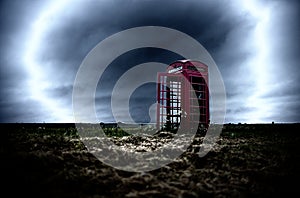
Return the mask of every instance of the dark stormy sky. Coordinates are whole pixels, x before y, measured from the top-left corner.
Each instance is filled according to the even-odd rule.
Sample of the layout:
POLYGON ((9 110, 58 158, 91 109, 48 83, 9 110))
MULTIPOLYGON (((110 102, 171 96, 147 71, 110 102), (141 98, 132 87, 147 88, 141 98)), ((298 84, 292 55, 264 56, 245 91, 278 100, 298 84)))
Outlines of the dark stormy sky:
MULTIPOLYGON (((221 73, 226 90, 226 113, 225 122, 259 123, 272 122, 300 122, 300 83, 299 14, 299 2, 295 0, 178 0, 166 1, 156 0, 98 0, 56 0, 50 1, 22 0, 8 0, 0 2, 0 69, 0 122, 73 122, 72 99, 72 93, 73 85, 78 68, 85 57, 100 41, 120 31, 139 26, 162 26, 178 30, 191 36, 204 46, 216 63, 221 73)), ((143 48, 130 51, 116 58, 108 67, 98 84, 96 96, 96 107, 99 120, 105 122, 114 121, 110 105, 112 89, 124 72, 136 65, 148 62, 159 62, 168 64, 182 57, 170 51, 154 48, 143 48)), ((148 122, 153 113, 149 108, 155 101, 155 83, 149 83, 137 88, 131 96, 129 106, 133 120, 137 122, 148 122)))

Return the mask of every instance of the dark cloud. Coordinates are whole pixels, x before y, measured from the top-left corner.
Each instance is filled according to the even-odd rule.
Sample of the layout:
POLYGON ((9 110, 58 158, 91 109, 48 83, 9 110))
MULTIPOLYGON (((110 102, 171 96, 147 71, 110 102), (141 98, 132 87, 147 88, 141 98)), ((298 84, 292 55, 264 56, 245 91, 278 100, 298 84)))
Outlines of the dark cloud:
MULTIPOLYGON (((72 86, 78 69, 83 59, 95 45, 110 35, 126 29, 141 26, 163 26, 175 29, 183 32, 198 40, 211 54, 218 66, 223 77, 227 93, 227 122, 235 122, 246 119, 244 112, 254 112, 259 110, 250 107, 246 102, 255 90, 255 77, 251 72, 255 66, 251 61, 255 59, 256 49, 251 47, 253 43, 250 39, 256 26, 256 22, 250 14, 240 10, 237 5, 241 1, 204 1, 192 0, 188 1, 174 0, 160 1, 156 0, 142 1, 118 1, 74 1, 63 12, 51 17, 48 22, 49 28, 43 33, 41 41, 36 52, 37 61, 51 86, 45 90, 45 96, 64 105, 67 110, 71 112, 72 86), (253 67, 245 66, 252 63, 253 67)), ((50 120, 52 115, 42 103, 38 105, 34 99, 29 99, 28 92, 31 88, 26 82, 30 76, 23 61, 26 39, 30 33, 30 28, 40 13, 49 2, 25 1, 5 1, 1 3, 0 22, 1 29, 0 33, 1 67, 0 79, 1 109, 1 122, 14 122, 22 120, 31 121, 44 121, 44 117, 50 120)), ((278 87, 269 87, 261 97, 271 101, 274 106, 284 105, 287 113, 284 117, 277 109, 273 111, 274 116, 266 117, 267 120, 300 121, 300 116, 295 110, 300 106, 294 101, 299 99, 299 46, 299 13, 299 1, 263 1, 261 5, 272 7, 272 11, 268 25, 269 56, 266 64, 272 65, 269 76, 271 83, 276 84, 279 80, 278 87)), ((175 53, 160 49, 147 48, 130 51, 115 59, 108 67, 99 81, 96 96, 96 108, 99 119, 106 121, 113 121, 112 112, 110 105, 112 89, 119 78, 124 72, 136 65, 150 61, 168 64, 181 57, 175 53)), ((133 119, 140 122, 148 121, 150 118, 147 110, 155 98, 155 86, 150 86, 145 89, 139 88, 135 91, 130 100, 130 106, 133 119)))
POLYGON ((0 118, 0 122, 20 122, 18 123, 24 122, 22 123, 31 122, 42 122, 49 119, 50 113, 50 112, 46 110, 43 106, 37 103, 33 103, 28 99, 24 99, 22 95, 18 95, 14 94, 14 99, 6 97, 2 95, 1 97, 0 107, 1 111, 0 118))
POLYGON ((239 26, 243 23, 243 18, 237 17, 232 12, 225 12, 229 7, 226 2, 222 1, 201 2, 197 1, 190 1, 187 3, 183 1, 130 1, 124 6, 117 6, 124 3, 120 1, 107 2, 109 1, 90 2, 82 5, 82 9, 76 10, 76 14, 70 15, 62 15, 62 25, 58 25, 51 30, 44 36, 47 43, 54 43, 55 45, 46 46, 40 53, 44 55, 40 58, 53 60, 54 59, 65 59, 83 58, 95 45, 103 39, 112 34, 129 28, 141 26, 165 26, 179 30, 188 34, 200 41, 208 50, 212 50, 217 47, 221 46, 232 29, 239 26), (43 53, 44 49, 48 53, 43 53))
POLYGON ((137 123, 147 123, 151 121, 151 116, 149 113, 149 108, 156 102, 156 98, 151 96, 156 96, 156 83, 147 83, 137 88, 133 94, 131 96, 129 103, 129 107, 131 111, 131 115, 133 120, 137 123))
POLYGON ((49 97, 58 98, 70 98, 71 100, 72 94, 73 85, 61 85, 63 86, 55 87, 54 87, 49 90, 47 90, 45 91, 49 97))

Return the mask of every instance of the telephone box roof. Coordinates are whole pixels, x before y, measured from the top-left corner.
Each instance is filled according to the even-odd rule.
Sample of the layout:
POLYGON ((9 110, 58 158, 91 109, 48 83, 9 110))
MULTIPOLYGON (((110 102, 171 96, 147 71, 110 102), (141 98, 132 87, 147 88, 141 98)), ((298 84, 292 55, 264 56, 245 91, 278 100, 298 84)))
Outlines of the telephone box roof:
POLYGON ((196 60, 186 59, 182 59, 184 60, 177 60, 173 62, 170 64, 168 65, 172 65, 178 63, 184 63, 182 64, 191 63, 192 65, 199 66, 206 66, 207 68, 207 65, 200 61, 196 60))

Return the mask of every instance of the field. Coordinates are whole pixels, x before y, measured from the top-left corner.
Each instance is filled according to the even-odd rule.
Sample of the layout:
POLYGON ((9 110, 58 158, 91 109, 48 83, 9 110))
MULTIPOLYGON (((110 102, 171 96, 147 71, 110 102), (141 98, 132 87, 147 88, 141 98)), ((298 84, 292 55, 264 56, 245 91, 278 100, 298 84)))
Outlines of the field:
MULTIPOLYGON (((205 156, 201 158, 194 151, 202 137, 196 138, 191 148, 172 163, 159 169, 142 173, 128 172, 115 169, 104 164, 87 151, 84 144, 80 140, 73 124, 0 124, 1 134, 0 145, 2 180, 2 193, 7 192, 9 197, 20 196, 43 197, 172 197, 288 197, 299 192, 300 166, 300 124, 228 124, 224 126, 221 135, 212 150, 205 156)), ((127 136, 120 138, 118 133, 110 133, 112 139, 118 145, 129 145, 139 147, 143 142, 147 141, 150 148, 152 139, 127 136)), ((168 136, 157 136, 160 142, 168 141, 168 136)))

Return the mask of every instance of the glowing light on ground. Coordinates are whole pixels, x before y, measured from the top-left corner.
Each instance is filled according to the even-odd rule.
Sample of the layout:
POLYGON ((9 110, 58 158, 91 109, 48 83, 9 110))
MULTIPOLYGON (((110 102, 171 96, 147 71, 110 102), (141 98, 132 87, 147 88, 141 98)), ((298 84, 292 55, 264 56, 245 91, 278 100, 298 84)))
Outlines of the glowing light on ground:
POLYGON ((46 115, 52 119, 49 121, 62 122, 73 122, 73 119, 71 115, 71 110, 65 108, 52 98, 48 98, 45 90, 51 86, 51 81, 43 69, 43 64, 39 63, 36 56, 38 53, 40 46, 47 44, 42 42, 42 37, 51 26, 51 20, 55 17, 57 17, 59 13, 61 13, 68 3, 70 3, 70 0, 58 0, 56 1, 50 1, 42 10, 40 15, 32 25, 31 32, 28 39, 28 43, 26 45, 24 55, 24 59, 29 76, 28 86, 29 88, 29 94, 33 100, 40 102, 41 106, 45 108, 46 112, 51 112, 50 115, 46 115))

